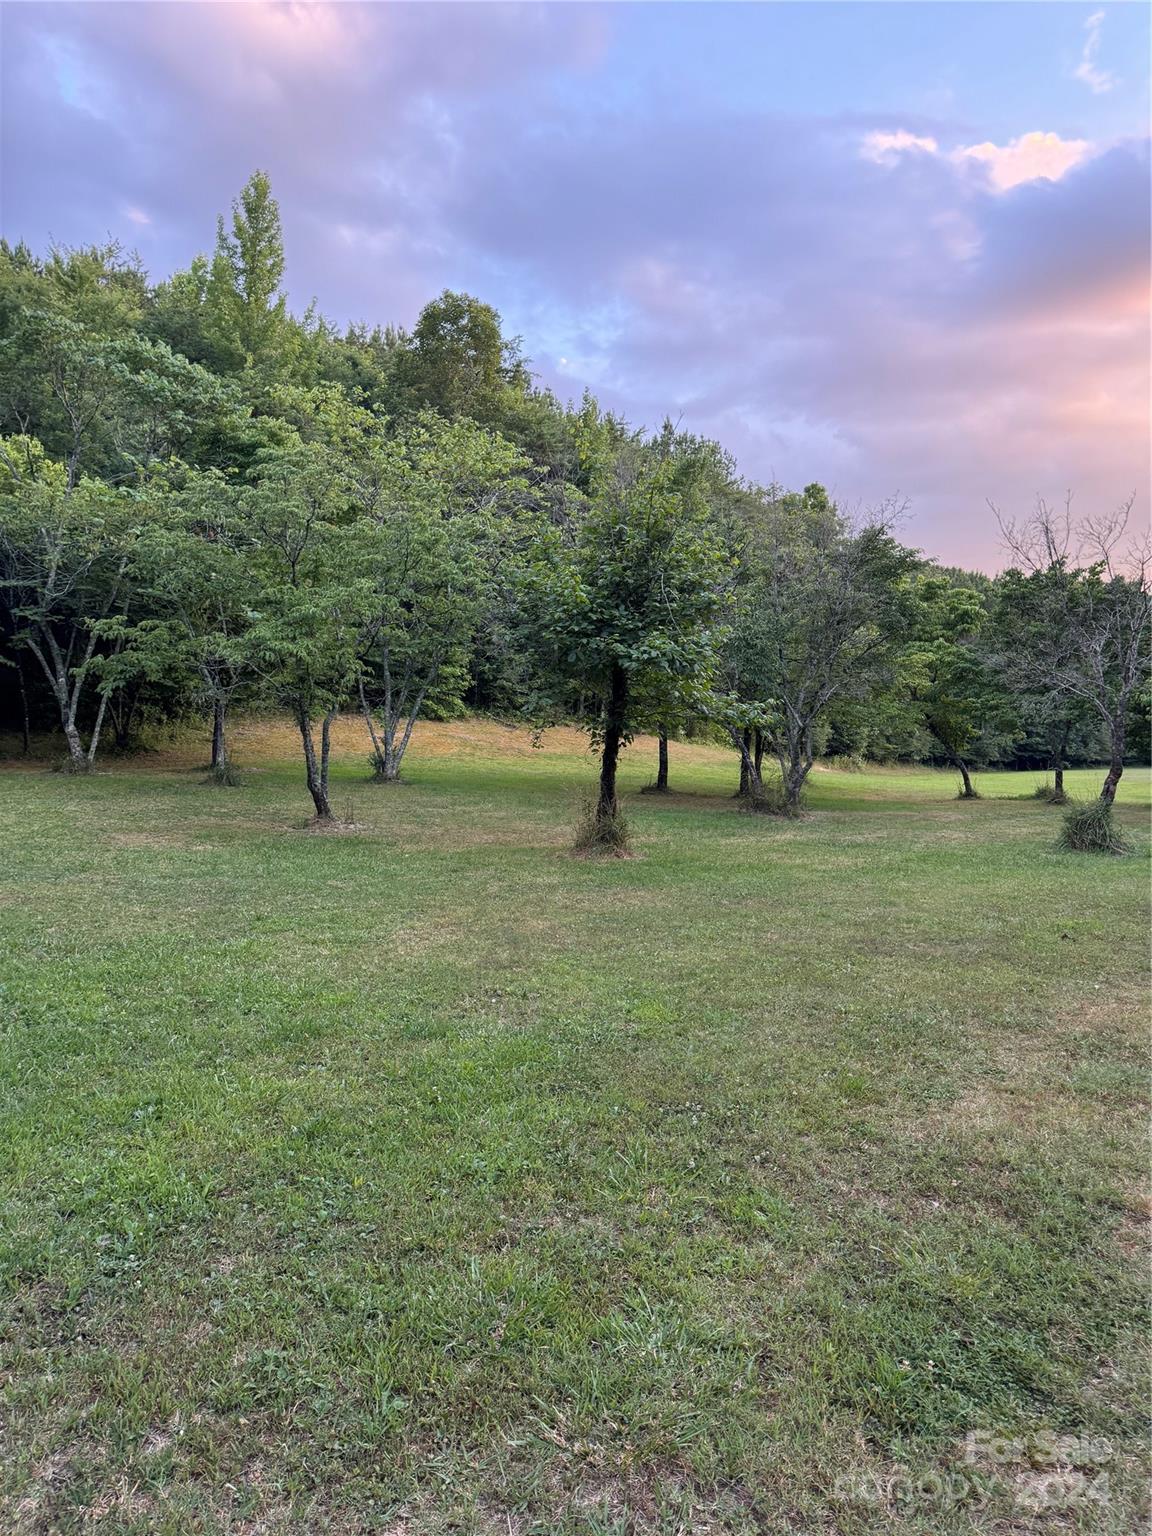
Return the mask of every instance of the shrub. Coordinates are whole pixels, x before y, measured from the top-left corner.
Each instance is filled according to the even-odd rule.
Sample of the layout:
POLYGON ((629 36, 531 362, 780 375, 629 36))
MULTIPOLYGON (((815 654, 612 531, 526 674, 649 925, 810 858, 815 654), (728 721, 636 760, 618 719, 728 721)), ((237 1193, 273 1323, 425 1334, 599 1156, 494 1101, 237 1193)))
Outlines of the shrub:
POLYGON ((1131 852, 1131 846, 1116 824, 1112 806, 1100 799, 1089 803, 1075 806, 1065 815, 1058 845, 1066 851, 1073 852, 1121 855, 1131 852))

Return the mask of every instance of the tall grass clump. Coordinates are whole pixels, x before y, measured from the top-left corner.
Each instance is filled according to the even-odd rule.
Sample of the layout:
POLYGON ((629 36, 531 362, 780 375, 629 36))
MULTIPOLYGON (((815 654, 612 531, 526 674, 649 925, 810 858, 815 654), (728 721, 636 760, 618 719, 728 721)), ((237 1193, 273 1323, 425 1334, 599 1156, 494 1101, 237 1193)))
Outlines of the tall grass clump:
POLYGON ((631 856, 631 830, 629 822, 618 804, 608 813, 593 798, 582 808, 572 852, 580 856, 625 858, 631 856))
POLYGON ((1102 800, 1074 806, 1064 817, 1058 846, 1068 852, 1122 855, 1131 852, 1131 845, 1116 824, 1112 805, 1102 800))
POLYGON ((787 819, 802 819, 806 813, 801 799, 790 800, 782 780, 777 777, 768 777, 742 795, 740 808, 745 814, 760 815, 769 815, 787 819))
POLYGON ((1051 805, 1065 805, 1069 803, 1069 796, 1061 789, 1057 789, 1052 783, 1045 782, 1036 786, 1032 792, 1024 798, 1033 799, 1051 805))

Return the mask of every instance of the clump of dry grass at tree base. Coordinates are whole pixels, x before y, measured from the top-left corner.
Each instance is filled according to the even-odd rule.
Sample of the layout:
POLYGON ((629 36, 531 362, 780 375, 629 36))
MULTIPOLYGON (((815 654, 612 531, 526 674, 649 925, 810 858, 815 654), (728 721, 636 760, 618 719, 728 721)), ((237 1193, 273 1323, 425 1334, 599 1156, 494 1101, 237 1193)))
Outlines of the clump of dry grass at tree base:
POLYGON ((597 800, 591 799, 583 806, 572 851, 582 856, 629 857, 631 852, 631 835, 629 823, 618 803, 609 815, 599 810, 597 800))
POLYGON ((1065 815, 1058 844, 1064 851, 1121 855, 1131 852, 1131 845, 1117 826, 1111 804, 1100 799, 1075 806, 1065 815))

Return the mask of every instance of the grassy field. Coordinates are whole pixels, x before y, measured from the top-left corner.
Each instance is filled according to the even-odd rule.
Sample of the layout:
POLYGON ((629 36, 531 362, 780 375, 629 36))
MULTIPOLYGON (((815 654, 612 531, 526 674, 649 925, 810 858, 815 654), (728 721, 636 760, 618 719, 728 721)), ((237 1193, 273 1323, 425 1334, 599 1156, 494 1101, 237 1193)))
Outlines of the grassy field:
POLYGON ((640 857, 580 862, 566 852, 592 761, 575 733, 554 732, 534 751, 526 734, 468 721, 418 734, 405 786, 370 787, 359 730, 341 730, 334 802, 363 828, 349 835, 315 835, 290 734, 253 723, 237 742, 243 788, 203 788, 194 743, 112 766, 84 781, 7 763, 2 788, 0 1147, 4 1193, 0 1528, 7 1532, 484 1534, 488 1536, 1130 1530, 1139 1527, 1146 1400, 1144 1123, 1149 773, 1126 773, 1119 802, 1137 857, 1079 858, 1054 851, 1058 812, 1025 797, 1040 775, 983 775, 983 800, 959 804, 952 776, 930 771, 816 772, 805 822, 748 817, 733 808, 733 754, 673 746, 671 797, 632 796, 654 771, 650 742, 629 749, 623 771, 640 857))

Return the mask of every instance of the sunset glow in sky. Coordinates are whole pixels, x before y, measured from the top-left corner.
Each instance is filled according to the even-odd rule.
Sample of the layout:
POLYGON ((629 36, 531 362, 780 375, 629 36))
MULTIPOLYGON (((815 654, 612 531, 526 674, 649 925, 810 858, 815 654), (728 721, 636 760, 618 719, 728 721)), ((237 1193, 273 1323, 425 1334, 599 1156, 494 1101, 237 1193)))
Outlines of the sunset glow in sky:
POLYGON ((922 4, 607 5, 7 4, 3 9, 0 229, 39 248, 119 237, 160 277, 212 245, 215 221, 256 166, 268 171, 283 212, 291 306, 300 312, 313 297, 331 319, 411 324, 423 303, 445 287, 467 289, 497 306, 542 381, 567 398, 586 387, 639 424, 671 417, 728 445, 749 477, 797 485, 819 478, 850 508, 900 492, 912 501, 906 538, 947 561, 996 567, 1000 559, 988 498, 1019 515, 1038 494, 1105 511, 1136 491, 1139 517, 1149 515, 1149 10, 1140 4, 922 4))

